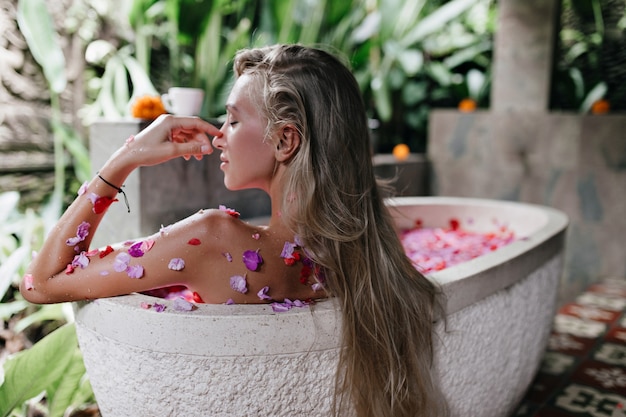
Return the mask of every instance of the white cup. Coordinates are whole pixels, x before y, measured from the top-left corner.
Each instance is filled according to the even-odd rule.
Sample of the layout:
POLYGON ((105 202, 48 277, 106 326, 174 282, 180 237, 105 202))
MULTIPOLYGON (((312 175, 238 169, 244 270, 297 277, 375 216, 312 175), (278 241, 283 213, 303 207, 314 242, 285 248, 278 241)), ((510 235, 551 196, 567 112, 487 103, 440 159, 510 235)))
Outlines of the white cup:
POLYGON ((195 88, 171 87, 167 92, 161 96, 165 109, 170 113, 183 116, 194 116, 199 115, 202 108, 204 93, 203 89, 195 88))

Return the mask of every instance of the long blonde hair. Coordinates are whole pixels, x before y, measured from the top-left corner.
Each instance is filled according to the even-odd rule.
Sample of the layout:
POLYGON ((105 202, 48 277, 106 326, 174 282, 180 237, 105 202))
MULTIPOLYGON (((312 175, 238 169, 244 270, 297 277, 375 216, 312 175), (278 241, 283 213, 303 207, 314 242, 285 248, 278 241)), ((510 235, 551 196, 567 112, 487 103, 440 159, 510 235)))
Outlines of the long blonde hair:
POLYGON ((395 417, 410 416, 440 416, 446 414, 444 401, 433 374, 433 324, 438 314, 438 291, 435 285, 416 270, 404 253, 373 172, 366 114, 359 88, 350 70, 333 55, 318 49, 294 45, 278 45, 240 51, 234 60, 235 75, 249 74, 259 79, 262 93, 261 106, 269 121, 269 133, 287 124, 295 126, 301 135, 300 149, 289 162, 285 185, 283 207, 288 207, 283 216, 304 244, 307 253, 316 264, 323 267, 326 291, 340 302, 343 322, 341 351, 335 387, 335 414, 339 414, 348 403, 359 416, 395 417))

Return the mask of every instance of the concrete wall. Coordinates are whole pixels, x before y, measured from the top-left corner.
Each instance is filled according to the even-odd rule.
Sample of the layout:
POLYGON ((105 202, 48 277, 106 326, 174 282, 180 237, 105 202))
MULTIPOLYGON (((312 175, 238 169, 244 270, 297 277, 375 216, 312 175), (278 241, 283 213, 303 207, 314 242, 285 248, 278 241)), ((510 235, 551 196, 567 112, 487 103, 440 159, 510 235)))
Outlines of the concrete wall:
POLYGON ((589 284, 607 276, 626 277, 626 115, 603 115, 599 116, 525 111, 460 113, 453 110, 438 110, 431 113, 428 155, 432 166, 432 190, 434 195, 492 198, 541 204, 563 210, 570 218, 566 247, 566 266, 559 297, 560 302, 569 301, 589 284))

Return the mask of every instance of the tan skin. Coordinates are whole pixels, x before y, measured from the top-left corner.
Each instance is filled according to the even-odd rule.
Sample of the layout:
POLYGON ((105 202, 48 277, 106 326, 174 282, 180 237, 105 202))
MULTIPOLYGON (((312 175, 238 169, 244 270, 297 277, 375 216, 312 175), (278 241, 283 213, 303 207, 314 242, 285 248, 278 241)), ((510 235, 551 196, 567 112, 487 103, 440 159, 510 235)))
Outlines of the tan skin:
POLYGON ((288 267, 280 255, 286 241, 293 242, 295 238, 282 221, 280 203, 282 197, 281 180, 286 163, 298 150, 300 138, 293 126, 286 126, 279 132, 275 142, 263 140, 263 131, 266 121, 259 113, 249 92, 253 90, 250 77, 243 75, 236 82, 227 101, 228 118, 220 130, 199 118, 162 116, 112 155, 100 170, 100 175, 112 184, 123 184, 131 172, 139 167, 156 165, 178 157, 201 159, 218 148, 226 186, 230 189, 258 188, 268 192, 272 202, 271 218, 268 226, 253 226, 221 210, 213 209, 203 210, 142 240, 153 239, 154 245, 141 257, 131 258, 130 265, 143 265, 144 273, 141 278, 130 278, 125 271, 117 272, 112 268, 116 255, 128 251, 128 246, 115 243, 113 252, 103 257, 91 255, 89 264, 84 268, 77 267, 69 275, 65 270, 77 253, 89 251, 91 239, 105 213, 94 214, 94 206, 87 195, 94 193, 101 197, 117 198, 117 191, 96 176, 89 183, 85 194, 77 197, 52 230, 39 253, 33 260, 19 289, 27 300, 34 303, 51 303, 108 297, 175 285, 183 285, 196 292, 206 303, 222 303, 232 300, 236 303, 263 303, 256 292, 269 285, 268 295, 274 300, 281 301, 285 298, 302 300, 322 297, 324 293, 312 290, 313 277, 304 286, 300 281, 301 262, 288 267), (256 272, 247 270, 241 258, 245 250, 258 250, 264 261, 256 272), (90 234, 75 247, 66 245, 66 240, 77 235, 77 228, 82 221, 90 224, 90 234), (231 289, 230 277, 234 275, 246 275, 248 291, 244 294, 231 289), (186 265, 178 271, 167 268, 171 258, 182 258, 186 265), (197 246, 187 243, 193 238, 201 241, 197 246), (232 262, 228 261, 225 253, 232 255, 232 262), (213 147, 209 138, 213 136, 213 147))

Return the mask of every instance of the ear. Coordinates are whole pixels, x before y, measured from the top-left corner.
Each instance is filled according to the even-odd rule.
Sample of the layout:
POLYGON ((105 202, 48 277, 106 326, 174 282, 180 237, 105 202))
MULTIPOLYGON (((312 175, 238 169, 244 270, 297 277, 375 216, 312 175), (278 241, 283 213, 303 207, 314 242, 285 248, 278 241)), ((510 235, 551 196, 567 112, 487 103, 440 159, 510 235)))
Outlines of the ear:
POLYGON ((292 125, 285 125, 279 133, 279 142, 276 148, 276 159, 280 162, 285 162, 292 158, 297 152, 301 143, 300 135, 297 129, 292 125))

